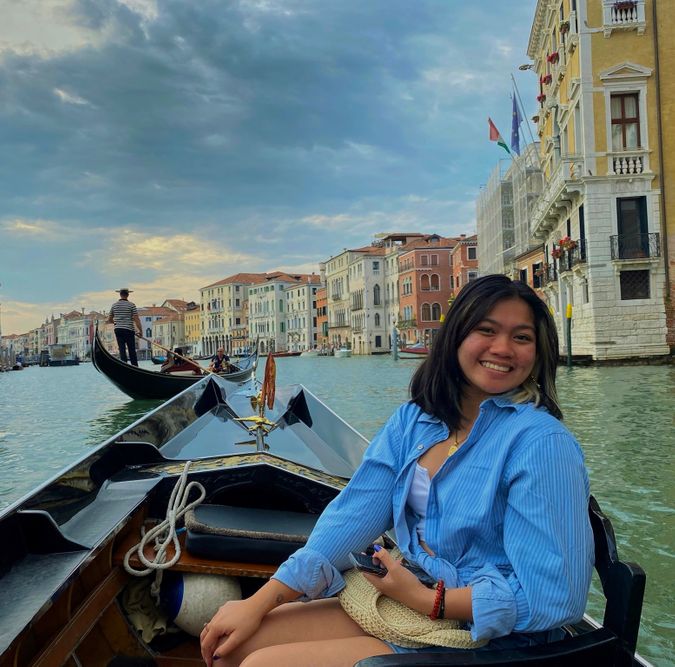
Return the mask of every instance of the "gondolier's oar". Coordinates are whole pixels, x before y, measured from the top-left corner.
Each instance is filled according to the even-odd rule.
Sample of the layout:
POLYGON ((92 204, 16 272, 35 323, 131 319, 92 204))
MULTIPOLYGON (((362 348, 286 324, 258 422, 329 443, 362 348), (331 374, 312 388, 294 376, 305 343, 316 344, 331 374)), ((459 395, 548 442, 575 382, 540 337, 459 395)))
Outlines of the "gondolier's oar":
POLYGON ((162 350, 186 362, 187 363, 192 365, 204 373, 208 373, 218 375, 218 374, 211 370, 203 367, 193 360, 185 357, 164 347, 161 345, 135 332, 136 337, 149 343, 153 346, 157 347, 162 350))

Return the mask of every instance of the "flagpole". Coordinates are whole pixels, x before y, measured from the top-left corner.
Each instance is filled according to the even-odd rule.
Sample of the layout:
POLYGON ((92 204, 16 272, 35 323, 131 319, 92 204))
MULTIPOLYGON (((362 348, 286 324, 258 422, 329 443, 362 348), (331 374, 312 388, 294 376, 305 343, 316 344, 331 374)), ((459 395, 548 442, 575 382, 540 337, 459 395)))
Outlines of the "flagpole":
MULTIPOLYGON (((516 81, 512 73, 510 74, 514 87, 514 91, 516 95, 517 104, 519 104, 521 113, 524 120, 525 120, 529 135, 533 144, 536 143, 533 136, 530 125, 529 121, 526 116, 516 81)), ((538 154, 538 167, 541 167, 541 160, 538 154)))

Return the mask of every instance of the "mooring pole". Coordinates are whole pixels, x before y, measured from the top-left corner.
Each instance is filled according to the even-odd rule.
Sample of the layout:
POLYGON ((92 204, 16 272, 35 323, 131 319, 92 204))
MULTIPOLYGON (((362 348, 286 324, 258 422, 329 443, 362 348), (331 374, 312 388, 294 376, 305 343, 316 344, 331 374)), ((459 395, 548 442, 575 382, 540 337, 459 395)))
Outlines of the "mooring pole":
POLYGON ((572 367, 572 336, 571 332, 572 314, 572 304, 568 302, 566 309, 566 335, 567 357, 567 367, 572 367))
POLYGON ((392 334, 392 345, 393 349, 392 350, 394 362, 398 360, 398 342, 397 329, 394 323, 392 334))

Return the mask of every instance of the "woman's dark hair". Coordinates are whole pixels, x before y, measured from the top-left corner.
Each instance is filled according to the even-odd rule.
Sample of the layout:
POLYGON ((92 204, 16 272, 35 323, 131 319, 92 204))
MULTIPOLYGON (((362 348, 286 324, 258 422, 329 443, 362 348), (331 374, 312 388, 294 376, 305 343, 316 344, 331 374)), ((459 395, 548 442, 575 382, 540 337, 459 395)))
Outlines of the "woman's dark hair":
POLYGON ((520 402, 531 401, 544 405, 557 419, 562 419, 555 386, 555 379, 559 357, 557 329, 547 306, 527 284, 512 280, 506 276, 496 274, 484 276, 467 284, 459 293, 449 310, 427 357, 415 373, 410 384, 411 400, 426 412, 442 420, 452 430, 459 428, 462 420, 461 405, 466 378, 462 372, 458 359, 458 350, 462 342, 488 315, 499 302, 510 299, 521 299, 530 306, 534 318, 536 345, 536 357, 531 378, 514 391, 514 399, 520 402))

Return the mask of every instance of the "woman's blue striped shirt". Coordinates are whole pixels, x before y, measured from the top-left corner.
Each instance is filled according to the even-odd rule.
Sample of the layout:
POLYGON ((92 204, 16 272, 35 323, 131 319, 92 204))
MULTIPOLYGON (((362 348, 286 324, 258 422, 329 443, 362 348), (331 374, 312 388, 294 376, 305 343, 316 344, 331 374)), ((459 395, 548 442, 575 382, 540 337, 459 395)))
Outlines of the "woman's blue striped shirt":
POLYGON ((400 407, 374 438, 349 484, 323 512, 306 545, 284 562, 273 576, 310 599, 334 595, 345 585, 340 572, 349 568, 348 552, 363 549, 393 525, 401 552, 450 587, 472 586, 473 639, 490 639, 516 632, 533 632, 551 629, 582 618, 593 566, 593 539, 588 514, 589 484, 581 448, 565 426, 543 409, 530 404, 514 404, 506 397, 493 397, 483 402, 469 437, 455 454, 446 460, 432 480, 426 515, 425 540, 436 556, 429 556, 419 545, 415 528, 417 518, 406 503, 417 459, 430 447, 448 437, 448 427, 410 402, 400 407))

